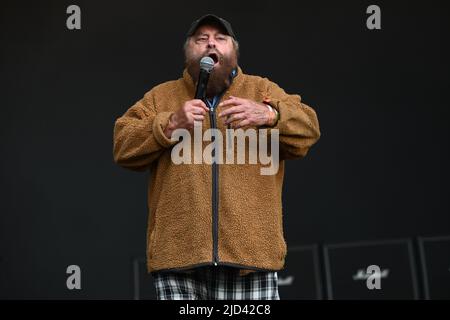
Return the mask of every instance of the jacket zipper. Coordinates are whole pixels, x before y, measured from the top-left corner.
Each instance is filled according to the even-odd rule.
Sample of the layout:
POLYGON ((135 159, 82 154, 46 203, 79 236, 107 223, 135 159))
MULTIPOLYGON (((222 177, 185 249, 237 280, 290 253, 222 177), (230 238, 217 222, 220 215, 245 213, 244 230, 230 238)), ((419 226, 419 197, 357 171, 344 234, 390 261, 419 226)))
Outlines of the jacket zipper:
MULTIPOLYGON (((219 262, 218 251, 218 205, 219 198, 218 181, 218 166, 216 162, 216 147, 214 150, 212 168, 212 226, 213 248, 212 257, 214 266, 218 266, 219 262)), ((216 117, 215 116, 216 111, 216 107, 220 102, 226 91, 223 91, 216 100, 211 104, 207 103, 210 108, 210 124, 212 129, 217 129, 216 117)), ((233 73, 230 77, 230 84, 232 81, 236 74, 233 70, 233 73)), ((214 137, 214 144, 215 142, 215 135, 214 137)), ((205 103, 207 100, 205 97, 205 103)), ((222 146, 219 147, 222 148, 222 146)))
MULTIPOLYGON (((217 266, 219 262, 218 253, 218 167, 216 161, 216 147, 213 151, 212 158, 213 156, 212 169, 212 228, 213 246, 213 250, 212 254, 213 260, 214 265, 217 266)), ((214 105, 210 105, 210 118, 211 128, 216 129, 217 127, 215 115, 215 108, 220 100, 220 97, 214 105)), ((213 136, 213 143, 215 143, 215 136, 213 136)))

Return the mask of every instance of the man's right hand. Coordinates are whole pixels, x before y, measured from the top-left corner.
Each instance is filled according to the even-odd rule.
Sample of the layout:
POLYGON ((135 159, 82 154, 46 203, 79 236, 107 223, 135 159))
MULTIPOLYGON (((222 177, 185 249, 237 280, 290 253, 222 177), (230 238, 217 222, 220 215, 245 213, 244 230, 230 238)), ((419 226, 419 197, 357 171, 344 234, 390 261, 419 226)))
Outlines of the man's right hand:
POLYGON ((203 121, 206 114, 209 110, 203 101, 199 99, 194 99, 192 100, 186 101, 182 107, 171 115, 167 126, 164 131, 164 133, 170 140, 173 130, 183 128, 189 130, 194 128, 194 121, 203 121))

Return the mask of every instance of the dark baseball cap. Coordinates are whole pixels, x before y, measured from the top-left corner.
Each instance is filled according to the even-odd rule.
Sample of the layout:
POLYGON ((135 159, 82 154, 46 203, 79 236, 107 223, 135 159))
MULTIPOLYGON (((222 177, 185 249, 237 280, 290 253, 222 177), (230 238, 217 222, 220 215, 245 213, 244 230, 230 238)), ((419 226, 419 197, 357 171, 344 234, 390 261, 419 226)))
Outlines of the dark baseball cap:
POLYGON ((209 23, 213 24, 217 24, 222 27, 225 32, 230 36, 236 39, 235 35, 231 27, 231 25, 228 21, 213 14, 207 14, 198 19, 198 20, 194 21, 188 31, 187 36, 188 37, 192 36, 201 25, 209 24, 209 23))

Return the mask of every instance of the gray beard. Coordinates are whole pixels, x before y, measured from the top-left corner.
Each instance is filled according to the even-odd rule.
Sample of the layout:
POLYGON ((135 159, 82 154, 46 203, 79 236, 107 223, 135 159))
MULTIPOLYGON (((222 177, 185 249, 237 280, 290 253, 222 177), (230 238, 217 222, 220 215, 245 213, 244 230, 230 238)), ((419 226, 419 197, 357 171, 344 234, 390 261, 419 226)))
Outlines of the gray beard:
MULTIPOLYGON (((220 55, 219 59, 220 63, 218 68, 213 69, 210 75, 207 87, 206 94, 207 98, 212 98, 214 96, 219 94, 228 88, 231 84, 230 76, 233 69, 237 67, 237 59, 235 53, 233 58, 231 57, 220 55)), ((197 84, 199 74, 200 70, 200 60, 203 56, 198 57, 186 58, 186 67, 188 72, 192 78, 195 84, 197 84)))

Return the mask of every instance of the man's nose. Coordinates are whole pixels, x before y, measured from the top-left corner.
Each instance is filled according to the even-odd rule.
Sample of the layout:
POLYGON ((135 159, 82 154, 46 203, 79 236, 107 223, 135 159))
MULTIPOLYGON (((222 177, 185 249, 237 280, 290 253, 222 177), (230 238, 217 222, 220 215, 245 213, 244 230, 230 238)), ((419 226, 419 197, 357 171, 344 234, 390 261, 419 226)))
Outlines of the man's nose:
POLYGON ((207 45, 208 48, 214 48, 216 47, 215 42, 213 39, 209 39, 207 45))

